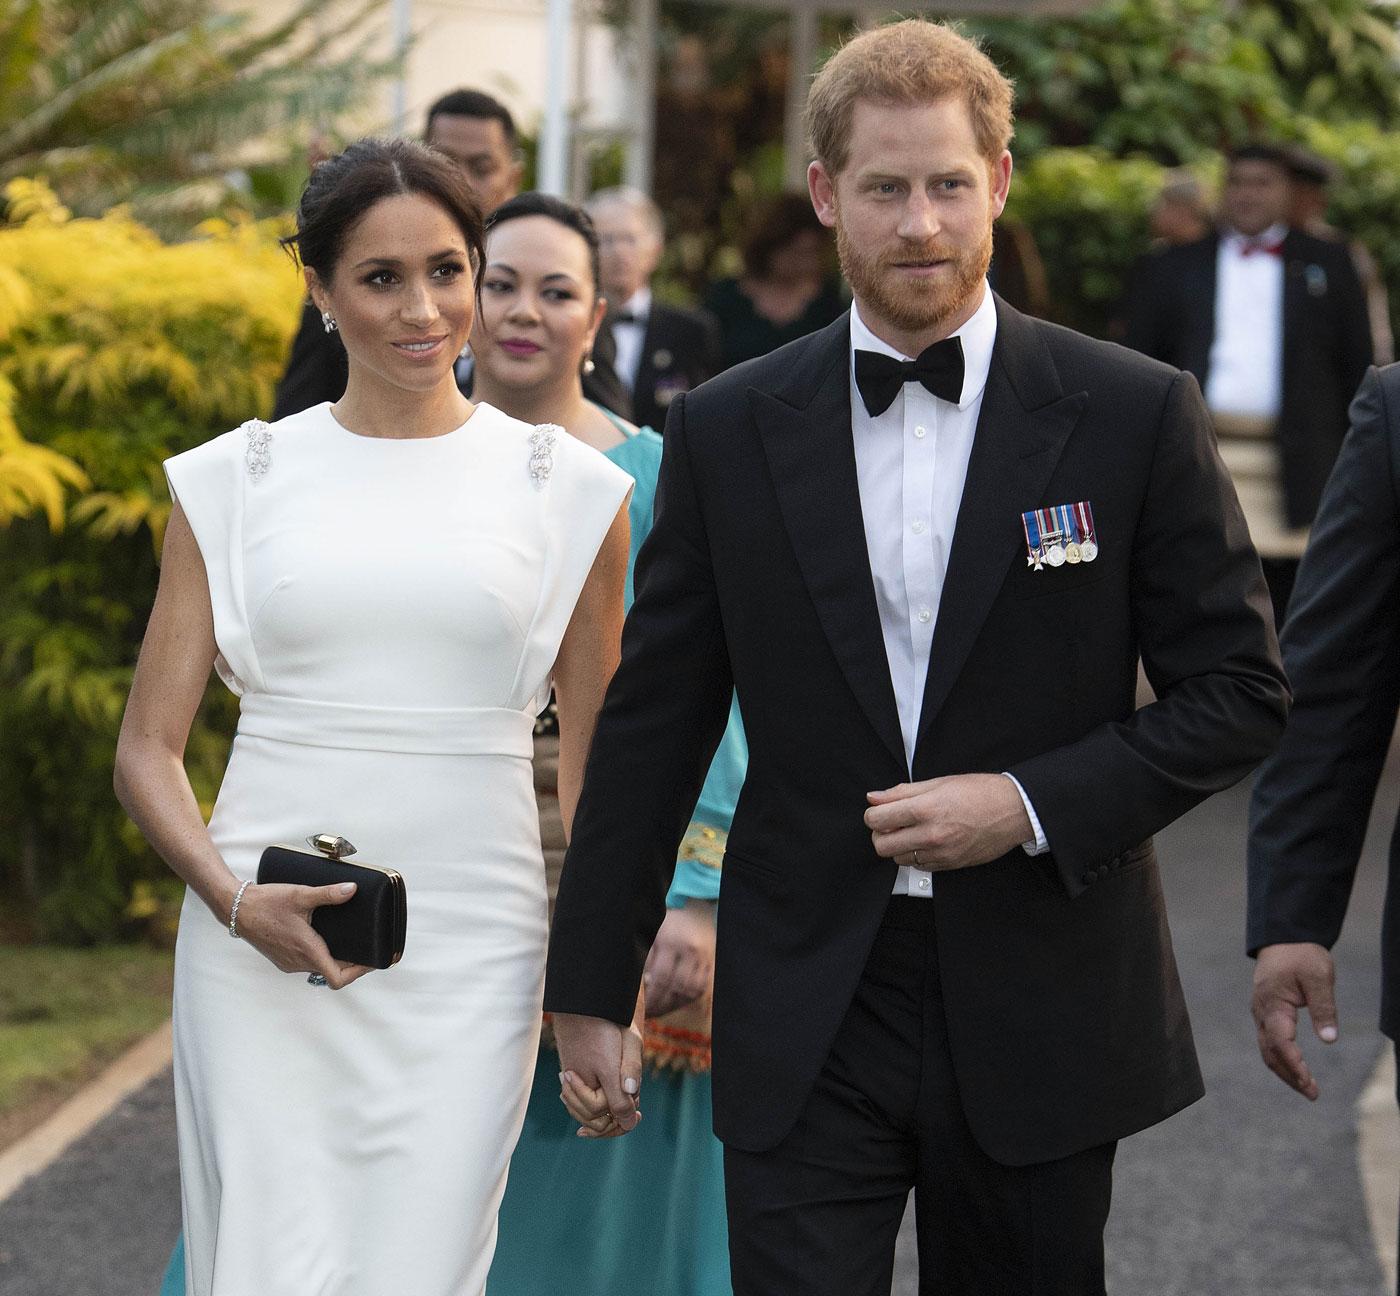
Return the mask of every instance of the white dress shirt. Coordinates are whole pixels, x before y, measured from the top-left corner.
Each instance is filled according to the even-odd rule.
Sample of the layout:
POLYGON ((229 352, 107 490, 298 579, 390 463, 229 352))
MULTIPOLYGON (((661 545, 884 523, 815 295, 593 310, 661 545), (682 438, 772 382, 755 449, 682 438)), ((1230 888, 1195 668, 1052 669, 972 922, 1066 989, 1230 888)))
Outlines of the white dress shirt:
POLYGON ((1277 245, 1287 235, 1287 226, 1276 224, 1252 240, 1232 231, 1221 234, 1217 255, 1214 329, 1204 395, 1211 412, 1271 418, 1278 416, 1282 395, 1282 349, 1284 262, 1282 256, 1251 248, 1256 244, 1277 245))
POLYGON ((652 294, 649 286, 643 286, 618 309, 633 314, 635 321, 614 321, 611 326, 616 347, 615 369, 625 389, 631 391, 635 388, 652 301, 652 294))
MULTIPOLYGON (((956 405, 937 398, 918 383, 906 383, 887 410, 875 418, 868 413, 855 382, 855 351, 864 350, 909 360, 870 331, 854 304, 851 313, 851 420, 859 493, 876 600, 906 755, 911 768, 932 644, 957 518, 996 336, 996 317, 993 296, 987 289, 975 314, 953 335, 961 338, 965 363, 962 396, 956 405)), ((901 865, 893 894, 926 897, 932 892, 930 872, 901 865)), ((1024 789, 1014 778, 1036 835, 1024 848, 1034 855, 1049 848, 1024 789)))

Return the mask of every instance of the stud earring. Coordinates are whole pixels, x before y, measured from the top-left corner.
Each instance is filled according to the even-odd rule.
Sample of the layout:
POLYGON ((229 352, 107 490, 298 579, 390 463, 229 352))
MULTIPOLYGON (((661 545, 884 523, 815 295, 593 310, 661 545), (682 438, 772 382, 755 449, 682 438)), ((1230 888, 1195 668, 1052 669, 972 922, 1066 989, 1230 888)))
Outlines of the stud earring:
POLYGON ((585 355, 582 362, 581 369, 584 376, 590 375, 595 371, 596 367, 595 363, 590 355, 585 355))
POLYGON ((329 311, 322 311, 321 316, 322 321, 325 332, 330 333, 337 330, 338 326, 336 321, 329 311))

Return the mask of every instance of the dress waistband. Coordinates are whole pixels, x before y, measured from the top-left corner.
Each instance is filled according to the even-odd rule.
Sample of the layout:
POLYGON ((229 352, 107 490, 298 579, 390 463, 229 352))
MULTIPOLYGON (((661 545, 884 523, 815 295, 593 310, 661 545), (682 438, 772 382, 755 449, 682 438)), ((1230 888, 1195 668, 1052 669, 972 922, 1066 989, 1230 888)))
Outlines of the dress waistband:
POLYGON ((304 745, 358 750, 424 754, 499 755, 528 759, 533 755, 533 716, 510 708, 408 708, 376 707, 318 701, 264 693, 249 693, 242 696, 238 734, 304 745))

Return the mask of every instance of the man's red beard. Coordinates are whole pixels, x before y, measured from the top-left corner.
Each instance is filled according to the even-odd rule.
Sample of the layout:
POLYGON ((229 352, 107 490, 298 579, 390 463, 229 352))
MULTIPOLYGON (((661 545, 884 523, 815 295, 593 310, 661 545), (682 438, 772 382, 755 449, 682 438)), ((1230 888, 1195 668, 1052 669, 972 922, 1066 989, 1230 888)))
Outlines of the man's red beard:
POLYGON ((974 304, 990 265, 992 250, 992 226, 989 220, 984 236, 974 247, 962 249, 947 244, 903 245, 888 253, 870 253, 856 246, 841 223, 838 209, 835 229, 839 263, 855 295, 882 318, 903 331, 918 332, 934 329, 951 320, 974 304), (936 261, 951 262, 954 274, 925 279, 901 275, 894 267, 904 264, 936 261))

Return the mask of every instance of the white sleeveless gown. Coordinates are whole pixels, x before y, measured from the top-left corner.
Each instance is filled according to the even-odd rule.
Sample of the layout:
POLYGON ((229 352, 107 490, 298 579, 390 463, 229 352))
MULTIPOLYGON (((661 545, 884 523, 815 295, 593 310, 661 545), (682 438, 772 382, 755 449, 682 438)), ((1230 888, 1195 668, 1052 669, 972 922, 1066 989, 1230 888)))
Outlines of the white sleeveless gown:
POLYGON ((235 430, 166 462, 168 480, 190 521, 208 572, 221 677, 242 700, 239 729, 209 832, 235 875, 253 878, 262 847, 328 831, 351 839, 364 862, 397 868, 407 880, 408 922, 404 959, 335 993, 278 970, 189 895, 180 920, 174 990, 176 1095, 189 1296, 475 1296, 483 1290, 495 1243, 496 1214, 535 1068, 546 937, 546 892, 531 774, 532 729, 564 631, 598 549, 632 482, 622 470, 561 431, 555 435, 543 484, 531 478, 534 429, 482 404, 462 428, 435 439, 381 440, 348 433, 323 405, 271 425, 266 472, 250 472, 249 434, 235 430))

